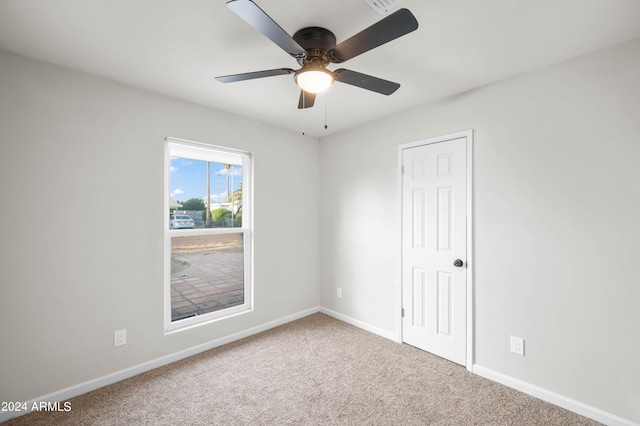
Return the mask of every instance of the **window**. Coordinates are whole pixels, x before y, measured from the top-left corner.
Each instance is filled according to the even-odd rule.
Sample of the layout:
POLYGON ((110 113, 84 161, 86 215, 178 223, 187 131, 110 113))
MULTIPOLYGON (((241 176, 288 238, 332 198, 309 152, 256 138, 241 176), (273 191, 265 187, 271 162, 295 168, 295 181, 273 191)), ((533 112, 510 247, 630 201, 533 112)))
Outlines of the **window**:
POLYGON ((165 330, 170 331, 217 319, 250 310, 252 306, 251 257, 252 225, 251 214, 252 155, 245 152, 175 139, 167 138, 165 156, 165 330))

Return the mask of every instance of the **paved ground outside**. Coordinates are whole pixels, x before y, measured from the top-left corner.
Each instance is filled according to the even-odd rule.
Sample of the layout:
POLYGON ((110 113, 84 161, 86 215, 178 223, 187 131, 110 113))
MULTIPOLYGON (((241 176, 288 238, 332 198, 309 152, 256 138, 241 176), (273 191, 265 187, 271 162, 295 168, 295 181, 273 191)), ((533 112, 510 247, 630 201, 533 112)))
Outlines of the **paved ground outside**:
POLYGON ((223 235, 214 235, 178 237, 172 239, 171 269, 171 307, 172 321, 219 310, 239 305, 244 302, 244 262, 242 234, 227 234, 223 235))

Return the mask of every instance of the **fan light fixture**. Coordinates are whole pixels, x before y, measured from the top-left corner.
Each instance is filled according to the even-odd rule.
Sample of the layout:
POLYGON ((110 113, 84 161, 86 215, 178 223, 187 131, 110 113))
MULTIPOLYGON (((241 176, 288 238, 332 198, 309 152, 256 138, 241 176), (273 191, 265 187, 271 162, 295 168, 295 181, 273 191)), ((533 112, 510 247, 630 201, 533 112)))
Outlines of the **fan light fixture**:
POLYGON ((295 81, 302 90, 308 93, 318 93, 328 89, 334 81, 334 77, 332 73, 321 66, 304 66, 295 76, 295 81))
MULTIPOLYGON (((349 38, 337 44, 335 34, 325 28, 313 26, 301 28, 292 37, 270 17, 252 0, 228 0, 225 6, 297 61, 301 68, 297 70, 290 68, 280 68, 215 77, 218 82, 229 83, 262 78, 294 74, 294 80, 301 89, 298 105, 298 110, 313 107, 317 93, 327 90, 335 81, 385 95, 391 95, 399 88, 401 84, 342 68, 332 71, 325 68, 331 64, 340 64, 353 58, 410 33, 418 28, 418 23, 414 15, 407 9, 400 9, 392 13, 349 38)), ((384 13, 402 0, 364 0, 382 7, 384 13)))

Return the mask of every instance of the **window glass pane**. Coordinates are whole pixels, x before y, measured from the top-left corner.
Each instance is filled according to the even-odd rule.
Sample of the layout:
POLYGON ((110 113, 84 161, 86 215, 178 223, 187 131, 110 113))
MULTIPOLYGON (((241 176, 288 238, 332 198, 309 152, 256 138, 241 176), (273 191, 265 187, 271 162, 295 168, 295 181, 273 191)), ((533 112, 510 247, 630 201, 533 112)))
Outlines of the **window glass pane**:
POLYGON ((171 237, 171 321, 175 321, 244 304, 244 249, 242 233, 226 234, 183 236, 171 237))
POLYGON ((229 164, 172 156, 170 160, 170 194, 169 203, 170 212, 169 229, 225 228, 242 228, 243 188, 243 166, 235 164, 229 164))
POLYGON ((169 211, 165 210, 168 224, 165 230, 166 258, 165 271, 165 331, 169 332, 251 310, 251 213, 252 154, 232 149, 167 138, 165 164, 167 168, 165 176, 165 201, 169 211))

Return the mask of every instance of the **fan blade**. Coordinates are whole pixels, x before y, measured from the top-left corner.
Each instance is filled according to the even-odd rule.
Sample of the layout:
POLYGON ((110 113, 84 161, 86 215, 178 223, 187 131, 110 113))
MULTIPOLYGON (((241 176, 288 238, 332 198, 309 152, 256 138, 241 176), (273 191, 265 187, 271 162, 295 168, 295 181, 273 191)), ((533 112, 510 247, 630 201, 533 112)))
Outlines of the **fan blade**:
POLYGON ((290 74, 296 72, 292 69, 283 68, 279 69, 276 69, 261 71, 238 74, 223 76, 215 77, 216 80, 225 83, 235 82, 247 80, 267 77, 290 74))
POLYGON ((232 0, 227 3, 227 7, 252 26, 272 41, 290 55, 296 58, 302 58, 306 57, 306 51, 287 33, 260 8, 256 4, 249 0, 232 0))
POLYGON ((339 44, 335 47, 331 53, 331 62, 336 63, 340 63, 348 60, 388 42, 412 32, 418 28, 418 22, 412 13, 406 9, 401 9, 339 44))
POLYGON ((400 84, 368 75, 345 69, 339 69, 334 72, 334 79, 337 81, 386 95, 390 95, 396 91, 400 86, 400 84))
POLYGON ((301 90, 298 106, 298 109, 303 109, 313 107, 316 96, 316 94, 314 93, 306 92, 303 90, 301 90))

